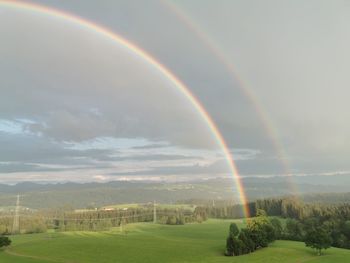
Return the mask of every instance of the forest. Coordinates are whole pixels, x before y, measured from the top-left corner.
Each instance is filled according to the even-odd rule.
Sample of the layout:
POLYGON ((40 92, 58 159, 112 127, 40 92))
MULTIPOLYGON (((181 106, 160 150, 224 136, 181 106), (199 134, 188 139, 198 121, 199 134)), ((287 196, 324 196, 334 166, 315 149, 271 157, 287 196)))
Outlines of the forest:
MULTIPOLYGON (((269 217, 279 217, 285 219, 285 225, 280 234, 279 239, 309 242, 310 246, 312 245, 312 238, 323 239, 326 246, 350 249, 350 204, 346 203, 330 203, 326 204, 314 203, 307 203, 294 197, 285 197, 287 198, 265 199, 257 200, 249 204, 251 215, 253 217, 259 216, 259 211, 264 211, 269 217)), ((242 217, 242 209, 241 205, 234 205, 232 206, 207 206, 199 208, 205 212, 209 218, 238 218, 242 217)))
POLYGON ((15 216, 15 212, 9 213, 0 213, 0 233, 6 235, 16 233, 21 233, 25 234, 32 233, 39 233, 47 231, 47 229, 53 229, 57 231, 95 231, 108 230, 109 228, 137 222, 156 222, 160 224, 177 225, 182 225, 186 223, 206 221, 207 217, 205 211, 201 209, 194 210, 182 208, 154 208, 152 205, 138 208, 124 208, 108 210, 100 209, 79 211, 60 209, 49 209, 36 211, 26 210, 19 211, 19 222, 17 228, 13 224, 15 216))
MULTIPOLYGON (((61 208, 60 209, 30 210, 23 209, 19 213, 19 221, 18 226, 14 226, 14 212, 9 213, 5 212, 0 213, 0 233, 4 234, 21 233, 33 233, 44 232, 48 229, 53 229, 57 231, 72 231, 76 230, 93 231, 106 230, 110 228, 136 222, 155 222, 159 224, 179 225, 196 222, 201 223, 209 218, 232 219, 243 218, 242 205, 233 203, 229 201, 213 202, 206 202, 202 201, 200 205, 187 208, 172 206, 155 207, 151 205, 140 207, 122 208, 109 210, 101 209, 94 209, 79 211, 61 208)), ((330 202, 323 204, 312 202, 306 202, 295 197, 261 199, 248 203, 252 219, 247 219, 248 229, 250 224, 258 224, 253 220, 265 213, 270 218, 280 218, 284 219, 282 227, 275 219, 270 222, 275 230, 274 235, 267 240, 281 239, 299 241, 304 241, 313 236, 321 235, 331 246, 350 249, 350 205, 344 202, 330 202)), ((236 235, 230 235, 235 237, 247 235, 247 230, 242 230, 236 235)), ((262 242, 254 248, 262 247, 268 243, 262 242)))

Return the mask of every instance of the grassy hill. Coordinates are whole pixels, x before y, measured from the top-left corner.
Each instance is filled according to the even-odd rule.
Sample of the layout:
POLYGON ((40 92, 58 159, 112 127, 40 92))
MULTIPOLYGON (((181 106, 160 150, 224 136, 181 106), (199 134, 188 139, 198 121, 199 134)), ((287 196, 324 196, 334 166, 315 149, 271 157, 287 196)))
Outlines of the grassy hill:
MULTIPOLYGON (((210 220, 201 224, 190 224, 182 226, 155 225, 150 223, 131 224, 126 226, 123 233, 117 228, 107 232, 80 232, 50 233, 14 236, 12 246, 4 251, 0 251, 0 263, 59 262, 151 262, 223 262, 276 262, 280 263, 297 262, 350 262, 350 250, 332 248, 327 250, 323 256, 319 257, 310 249, 305 247, 303 243, 288 241, 276 241, 268 248, 259 250, 251 254, 233 258, 223 256, 225 245, 225 238, 227 234, 229 224, 233 220, 210 220)), ((243 221, 235 220, 239 225, 243 225, 243 221)))

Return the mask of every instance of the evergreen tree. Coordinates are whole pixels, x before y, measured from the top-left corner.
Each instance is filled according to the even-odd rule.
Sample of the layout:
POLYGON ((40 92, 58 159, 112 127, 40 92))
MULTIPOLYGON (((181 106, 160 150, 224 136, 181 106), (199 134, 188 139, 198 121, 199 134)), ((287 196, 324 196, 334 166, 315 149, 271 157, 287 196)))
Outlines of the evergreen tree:
POLYGON ((230 226, 229 230, 229 234, 232 236, 237 236, 239 233, 239 229, 236 224, 237 223, 231 223, 230 226))
POLYGON ((230 235, 229 235, 226 240, 226 250, 225 255, 228 256, 233 256, 234 254, 234 244, 233 237, 230 235))
POLYGON ((282 237, 282 233, 283 229, 281 222, 278 218, 274 217, 270 219, 270 222, 272 226, 273 226, 275 239, 280 239, 282 237))
POLYGON ((287 219, 285 229, 285 236, 287 239, 299 241, 302 240, 303 236, 302 226, 301 223, 294 219, 287 219))
POLYGON ((0 236, 0 247, 5 247, 10 245, 11 244, 11 240, 6 236, 0 236))
POLYGON ((250 237, 249 232, 247 229, 241 229, 241 231, 238 237, 243 243, 243 254, 245 254, 253 252, 255 248, 255 245, 253 241, 250 237))

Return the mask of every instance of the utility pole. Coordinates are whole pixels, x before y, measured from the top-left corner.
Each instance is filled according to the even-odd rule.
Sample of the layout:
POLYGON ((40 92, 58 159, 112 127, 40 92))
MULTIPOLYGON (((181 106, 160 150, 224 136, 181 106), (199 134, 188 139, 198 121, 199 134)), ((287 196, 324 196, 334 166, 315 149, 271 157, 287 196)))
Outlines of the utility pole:
POLYGON ((156 203, 154 200, 153 205, 153 223, 156 223, 157 222, 156 211, 156 203))
POLYGON ((19 207, 20 199, 20 195, 17 195, 17 199, 16 204, 15 211, 13 224, 12 231, 13 235, 15 233, 19 233, 19 207))

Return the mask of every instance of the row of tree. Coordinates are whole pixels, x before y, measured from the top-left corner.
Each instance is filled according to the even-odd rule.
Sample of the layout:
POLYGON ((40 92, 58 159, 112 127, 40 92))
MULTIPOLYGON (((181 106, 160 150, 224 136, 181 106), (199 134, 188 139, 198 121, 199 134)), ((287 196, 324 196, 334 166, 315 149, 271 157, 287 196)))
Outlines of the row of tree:
MULTIPOLYGON (((280 216, 286 218, 292 218, 300 220, 313 217, 330 218, 336 217, 345 220, 350 220, 350 205, 348 202, 340 203, 335 201, 339 199, 336 194, 333 204, 330 200, 327 204, 314 203, 316 202, 308 203, 304 202, 300 199, 295 197, 263 199, 248 203, 251 217, 255 217, 259 209, 266 211, 267 214, 271 216, 280 216)), ((241 218, 245 216, 243 212, 243 205, 239 204, 226 204, 222 202, 219 204, 214 205, 210 204, 204 205, 196 208, 204 212, 208 218, 225 218, 230 219, 241 218)))
MULTIPOLYGON (((47 220, 43 217, 39 215, 26 215, 22 217, 19 220, 20 230, 19 228, 20 233, 38 233, 45 232, 49 227, 47 220)), ((0 235, 2 234, 4 235, 8 235, 14 232, 18 232, 18 230, 12 229, 13 227, 14 215, 0 215, 0 235)))
MULTIPOLYGON (((257 200, 254 204, 253 216, 257 215, 256 211, 265 210, 269 216, 278 216, 286 219, 285 226, 281 229, 277 227, 279 235, 275 238, 298 241, 304 241, 306 245, 316 249, 319 255, 322 249, 325 249, 331 246, 342 248, 350 249, 350 205, 345 203, 341 204, 331 204, 305 203, 298 199, 292 198, 280 198, 278 199, 271 199, 257 200)), ((211 207, 207 206, 205 210, 210 212, 210 216, 215 215, 214 211, 233 211, 228 207, 211 207)), ((252 203, 249 205, 252 207, 252 203)))
POLYGON ((58 231, 99 231, 131 223, 142 222, 156 222, 160 224, 180 225, 195 222, 201 222, 207 219, 205 211, 200 208, 194 210, 181 208, 158 208, 155 212, 153 207, 145 207, 141 208, 128 208, 116 209, 107 211, 103 210, 94 210, 79 212, 61 209, 53 210, 44 210, 36 212, 26 213, 23 212, 19 217, 19 229, 15 231, 13 228, 14 214, 0 214, 0 232, 7 235, 14 232, 27 233, 35 233, 44 232, 48 229, 54 229, 58 231))
POLYGON ((307 203, 303 202, 299 199, 295 198, 279 198, 277 199, 269 199, 257 200, 255 203, 255 208, 264 210, 270 215, 281 216, 281 217, 298 219, 299 220, 303 220, 309 218, 316 217, 325 220, 332 218, 338 218, 344 220, 350 220, 350 204, 348 203, 329 204, 311 203, 307 203))
POLYGON ((288 219, 283 229, 280 220, 275 217, 268 218, 264 210, 258 210, 258 214, 256 218, 248 219, 247 223, 247 227, 240 230, 235 223, 231 223, 229 231, 229 235, 226 242, 226 251, 225 255, 230 256, 235 256, 250 253, 260 248, 267 247, 269 243, 277 239, 287 239, 300 241, 304 241, 306 246, 310 247, 316 250, 318 255, 321 255, 322 249, 327 249, 332 245, 331 226, 321 222, 315 218, 310 218, 305 221, 304 224, 294 219, 288 219))
POLYGON ((306 244, 318 250, 320 254, 321 249, 325 249, 331 246, 342 248, 350 249, 350 220, 343 221, 335 218, 327 220, 317 217, 311 217, 306 219, 301 220, 293 219, 287 219, 284 232, 283 231, 282 239, 292 240, 297 241, 305 241, 306 244))
MULTIPOLYGON (((273 238, 292 240, 299 241, 304 241, 306 245, 316 249, 319 255, 322 249, 325 249, 331 246, 342 248, 350 249, 350 203, 339 203, 337 194, 334 200, 330 200, 326 204, 322 204, 314 202, 307 203, 296 197, 274 198, 258 200, 249 203, 250 213, 251 217, 259 216, 259 211, 264 210, 270 216, 274 216, 286 218, 285 228, 280 228, 278 222, 274 227, 279 234, 273 238)), ((243 206, 238 204, 227 204, 223 203, 214 205, 209 203, 196 209, 201 211, 204 217, 215 218, 242 218, 243 206)), ((233 254, 236 255, 252 252, 252 249, 240 248, 246 236, 250 236, 249 227, 236 235, 230 234, 227 241, 228 243, 227 255, 233 254)), ((333 195, 327 195, 327 197, 333 198, 333 195)), ((256 221, 252 218, 250 222, 256 221)))
MULTIPOLYGON (((195 210, 197 211, 201 211, 203 217, 211 218, 230 219, 241 218, 245 217, 244 210, 244 206, 240 204, 227 204, 223 202, 217 203, 218 203, 205 205, 197 206, 195 210)), ((256 215, 256 206, 255 202, 249 202, 248 205, 250 212, 251 215, 254 216, 256 215)))
POLYGON ((331 246, 350 249, 350 204, 330 204, 304 203, 298 200, 287 198, 285 199, 272 199, 260 200, 256 202, 256 207, 263 209, 270 215, 274 215, 288 218, 286 222, 285 232, 283 238, 285 239, 303 241, 311 240, 312 235, 313 236, 323 240, 324 247, 331 246))

